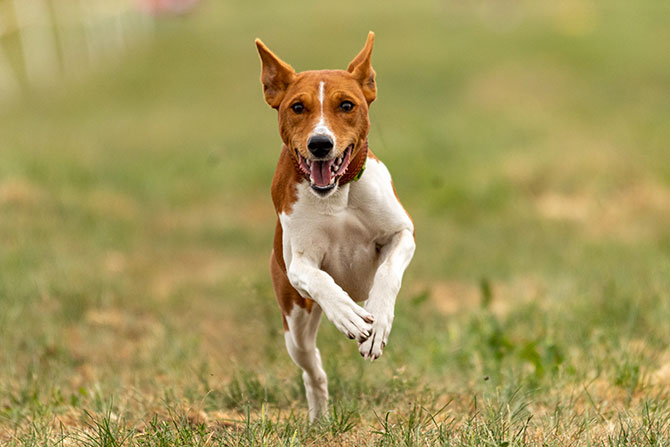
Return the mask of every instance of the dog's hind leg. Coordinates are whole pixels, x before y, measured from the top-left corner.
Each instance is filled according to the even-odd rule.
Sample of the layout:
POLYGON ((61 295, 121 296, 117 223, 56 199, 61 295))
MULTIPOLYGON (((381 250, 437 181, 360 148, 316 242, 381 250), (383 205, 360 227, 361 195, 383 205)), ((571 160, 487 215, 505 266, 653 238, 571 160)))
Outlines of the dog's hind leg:
POLYGON ((320 354, 316 344, 316 339, 321 313, 321 309, 315 304, 309 312, 305 309, 296 306, 287 318, 289 330, 284 333, 287 350, 292 359, 303 371, 302 375, 304 383, 309 410, 310 422, 326 414, 328 398, 327 376, 323 369, 320 354))
POLYGON ((310 422, 327 414, 328 392, 326 373, 323 369, 320 354, 316 344, 316 339, 322 310, 314 301, 302 298, 290 284, 286 275, 279 266, 273 252, 271 263, 271 268, 273 283, 276 295, 283 313, 286 345, 288 352, 293 361, 303 370, 303 379, 308 403, 310 422))

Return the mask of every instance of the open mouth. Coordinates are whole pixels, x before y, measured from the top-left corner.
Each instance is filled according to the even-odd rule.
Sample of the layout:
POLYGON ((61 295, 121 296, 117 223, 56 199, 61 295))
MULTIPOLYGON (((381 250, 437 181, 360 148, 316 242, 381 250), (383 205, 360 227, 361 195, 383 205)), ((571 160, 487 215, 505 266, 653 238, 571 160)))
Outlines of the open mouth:
POLYGON ((318 192, 325 192, 333 189, 336 185, 338 180, 346 171, 348 167, 354 145, 350 144, 345 150, 341 156, 327 160, 310 160, 304 157, 295 149, 299 162, 301 170, 310 177, 310 186, 318 192))

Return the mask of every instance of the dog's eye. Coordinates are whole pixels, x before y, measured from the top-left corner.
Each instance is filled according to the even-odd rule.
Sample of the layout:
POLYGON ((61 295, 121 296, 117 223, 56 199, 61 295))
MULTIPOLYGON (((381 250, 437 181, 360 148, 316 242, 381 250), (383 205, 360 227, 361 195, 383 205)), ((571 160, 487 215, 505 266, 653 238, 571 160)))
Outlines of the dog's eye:
POLYGON ((354 108, 354 104, 350 101, 344 101, 339 105, 340 109, 344 112, 349 112, 354 108))
POLYGON ((292 105, 291 104, 291 108, 295 114, 301 114, 304 110, 304 106, 301 102, 297 102, 292 105))

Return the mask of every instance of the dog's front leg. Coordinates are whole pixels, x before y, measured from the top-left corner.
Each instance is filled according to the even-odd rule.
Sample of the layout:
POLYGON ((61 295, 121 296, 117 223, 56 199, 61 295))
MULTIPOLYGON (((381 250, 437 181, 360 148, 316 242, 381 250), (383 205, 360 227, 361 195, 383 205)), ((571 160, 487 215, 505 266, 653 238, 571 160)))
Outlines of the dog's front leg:
POLYGON ((288 269, 288 279, 292 286, 303 296, 308 297, 317 302, 329 320, 343 333, 351 339, 355 339, 360 343, 367 339, 371 335, 372 324, 375 320, 374 316, 358 305, 354 301, 341 287, 336 284, 332 277, 315 265, 311 260, 300 254, 294 254, 288 269))
POLYGON ((375 321, 372 326, 372 334, 364 341, 359 343, 359 351, 364 358, 374 360, 380 357, 388 339, 394 316, 395 301, 400 288, 403 275, 415 251, 415 243, 413 234, 408 228, 395 234, 388 243, 381 248, 381 262, 374 279, 365 308, 375 316, 375 321))

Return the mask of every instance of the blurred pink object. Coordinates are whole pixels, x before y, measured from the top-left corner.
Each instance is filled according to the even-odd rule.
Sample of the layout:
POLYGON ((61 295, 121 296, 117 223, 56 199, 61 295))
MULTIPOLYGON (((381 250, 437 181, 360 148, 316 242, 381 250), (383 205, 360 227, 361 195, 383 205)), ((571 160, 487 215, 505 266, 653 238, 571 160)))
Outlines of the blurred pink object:
POLYGON ((199 0, 136 0, 141 9, 153 15, 166 14, 176 14, 178 15, 187 13, 197 4, 199 0))

